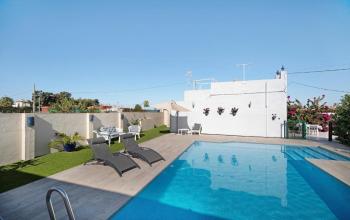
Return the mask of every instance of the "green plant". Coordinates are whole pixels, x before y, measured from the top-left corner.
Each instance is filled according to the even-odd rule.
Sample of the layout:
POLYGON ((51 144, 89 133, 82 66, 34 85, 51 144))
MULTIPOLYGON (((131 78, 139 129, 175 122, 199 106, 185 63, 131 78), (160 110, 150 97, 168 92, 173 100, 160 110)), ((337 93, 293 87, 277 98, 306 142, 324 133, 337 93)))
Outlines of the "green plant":
POLYGON ((331 118, 326 115, 327 114, 334 111, 333 108, 328 107, 326 102, 323 101, 325 97, 325 95, 324 95, 317 97, 313 97, 312 99, 308 99, 306 105, 302 105, 302 103, 297 99, 294 100, 296 101, 291 101, 289 96, 288 99, 287 103, 288 109, 288 120, 300 121, 304 121, 309 124, 314 124, 321 125, 323 129, 323 131, 327 131, 328 129, 328 122, 331 118))
POLYGON ((140 104, 136 104, 134 108, 135 113, 136 112, 138 112, 142 111, 142 108, 140 104))
POLYGON ((8 97, 4 96, 6 97, 1 97, 0 100, 0 107, 12 107, 12 106, 14 103, 13 99, 9 97, 8 97))
POLYGON ((350 145, 350 95, 348 94, 341 99, 341 103, 337 106, 336 111, 334 117, 335 126, 334 131, 337 136, 339 141, 344 144, 350 145))
POLYGON ((56 139, 51 141, 48 146, 52 148, 56 148, 57 149, 62 150, 61 146, 73 144, 75 145, 79 140, 82 140, 81 136, 77 133, 79 132, 76 132, 72 135, 67 135, 63 133, 58 133, 56 139))
POLYGON ((75 103, 73 99, 68 98, 64 97, 66 98, 59 99, 54 105, 53 103, 52 109, 53 109, 58 112, 67 113, 74 112, 75 107, 75 103))
POLYGON ((148 100, 144 100, 143 105, 145 108, 150 107, 150 102, 148 100))
POLYGON ((139 125, 140 124, 140 120, 138 119, 136 119, 131 121, 130 120, 129 125, 139 125))

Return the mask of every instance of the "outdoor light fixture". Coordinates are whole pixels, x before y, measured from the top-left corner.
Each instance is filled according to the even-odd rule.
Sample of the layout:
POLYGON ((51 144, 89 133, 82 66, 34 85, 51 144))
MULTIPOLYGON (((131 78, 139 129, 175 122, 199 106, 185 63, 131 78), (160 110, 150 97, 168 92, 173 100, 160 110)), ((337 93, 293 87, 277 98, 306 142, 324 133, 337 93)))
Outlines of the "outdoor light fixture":
POLYGON ((27 117, 27 121, 26 119, 27 125, 29 127, 33 127, 35 125, 35 121, 34 116, 27 117))
POLYGON ((251 100, 248 105, 249 108, 251 108, 251 100))
POLYGON ((276 114, 272 114, 272 120, 275 120, 277 116, 276 114))

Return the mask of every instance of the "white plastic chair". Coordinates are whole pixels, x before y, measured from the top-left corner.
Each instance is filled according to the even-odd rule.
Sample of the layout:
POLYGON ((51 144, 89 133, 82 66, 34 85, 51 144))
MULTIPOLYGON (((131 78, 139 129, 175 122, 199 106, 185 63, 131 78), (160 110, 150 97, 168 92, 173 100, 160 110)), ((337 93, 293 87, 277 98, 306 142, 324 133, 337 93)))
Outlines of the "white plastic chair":
POLYGON ((201 124, 195 123, 192 128, 192 129, 189 130, 189 132, 191 135, 195 133, 198 133, 196 134, 201 135, 201 132, 202 128, 201 124))
POLYGON ((130 125, 128 128, 128 133, 131 134, 135 135, 135 139, 136 141, 137 137, 140 139, 141 126, 137 125, 130 125))

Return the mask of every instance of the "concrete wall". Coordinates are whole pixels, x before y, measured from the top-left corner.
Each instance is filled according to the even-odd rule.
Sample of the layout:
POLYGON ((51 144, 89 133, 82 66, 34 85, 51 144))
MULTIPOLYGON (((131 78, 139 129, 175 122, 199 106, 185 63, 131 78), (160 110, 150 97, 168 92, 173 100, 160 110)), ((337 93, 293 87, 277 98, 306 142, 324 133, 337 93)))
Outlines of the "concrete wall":
POLYGON ((9 163, 21 160, 21 144, 22 126, 21 128, 22 115, 14 113, 5 113, 7 114, 0 113, 0 165, 9 163))
POLYGON ((122 124, 120 122, 120 113, 100 113, 98 114, 94 114, 94 121, 93 125, 94 125, 93 129, 95 130, 98 129, 103 126, 103 127, 110 126, 114 126, 118 128, 122 128, 122 124))
POLYGON ((72 113, 68 114, 62 113, 57 113, 53 114, 47 113, 40 113, 35 115, 35 156, 39 156, 50 153, 50 149, 48 147, 48 143, 55 138, 55 133, 64 133, 69 135, 73 134, 77 132, 84 138, 86 138, 87 129, 86 116, 88 114, 82 113, 72 113))
POLYGON ((96 130, 103 126, 113 126, 120 127, 120 113, 96 113, 92 114, 86 113, 57 113, 53 114, 47 113, 38 113, 35 118, 36 122, 35 127, 35 156, 38 156, 50 153, 50 149, 47 147, 49 142, 55 138, 55 133, 64 133, 70 135, 78 132, 82 137, 84 139, 93 138, 93 130, 96 130), (90 119, 90 115, 94 116, 93 117, 92 122, 90 119))
POLYGON ((209 134, 239 135, 244 136, 283 137, 283 123, 287 118, 287 84, 286 73, 282 73, 282 77, 268 80, 241 81, 231 82, 217 82, 211 84, 211 89, 207 90, 195 90, 185 91, 184 97, 184 101, 177 103, 191 110, 190 112, 180 112, 178 119, 175 112, 171 112, 171 131, 176 132, 177 128, 185 128, 192 127, 194 123, 200 123, 202 126, 202 132, 209 134), (231 107, 240 109, 234 117, 231 113, 231 107), (205 116, 203 112, 204 107, 210 109, 209 115, 205 116), (218 113, 218 107, 224 108, 224 112, 220 115, 218 113), (275 120, 271 119, 273 114, 277 116, 275 120))
POLYGON ((128 127, 130 123, 138 119, 139 120, 141 120, 141 124, 142 130, 148 130, 154 128, 154 126, 159 126, 164 124, 164 113, 162 112, 122 112, 123 124, 124 131, 128 127))
POLYGON ((121 120, 121 113, 115 113, 53 113, 38 113, 34 114, 16 113, 11 114, 7 113, 0 113, 0 165, 16 162, 20 160, 26 160, 50 153, 50 149, 48 147, 48 143, 55 138, 55 133, 64 133, 70 135, 77 132, 85 139, 92 138, 93 136, 93 130, 96 130, 103 126, 113 126, 121 128, 127 129, 128 122, 137 119, 142 119, 142 129, 147 130, 160 125, 164 124, 164 113, 150 113, 146 112, 134 113, 130 112, 124 113, 124 120, 121 120), (28 117, 34 117, 34 126, 29 128, 26 122, 28 117))

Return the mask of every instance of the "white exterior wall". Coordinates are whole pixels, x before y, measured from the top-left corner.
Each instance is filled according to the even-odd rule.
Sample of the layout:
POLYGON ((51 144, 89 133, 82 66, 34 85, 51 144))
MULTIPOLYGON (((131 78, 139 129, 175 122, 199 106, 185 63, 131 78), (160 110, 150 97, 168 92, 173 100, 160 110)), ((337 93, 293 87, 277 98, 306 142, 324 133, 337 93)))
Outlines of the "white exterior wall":
MULTIPOLYGON (((282 78, 267 80, 244 81, 230 82, 216 82, 211 84, 211 89, 207 90, 195 90, 185 91, 184 96, 184 102, 176 102, 191 110, 190 112, 179 112, 180 119, 177 123, 179 128, 191 127, 195 123, 200 123, 202 126, 202 133, 211 134, 274 137, 282 137, 284 132, 283 129, 283 124, 287 117, 287 86, 286 73, 282 72, 282 78), (232 116, 231 112, 231 108, 238 108, 237 116, 232 116), (203 113, 203 108, 210 108, 209 116, 205 116, 203 113), (217 112, 218 107, 222 107, 226 110, 220 115, 217 112), (272 121, 272 114, 276 114, 276 119, 272 121), (187 116, 187 125, 184 121, 187 116), (249 103, 252 103, 249 109, 249 103)), ((176 113, 172 111, 172 131, 176 131, 176 113)))

